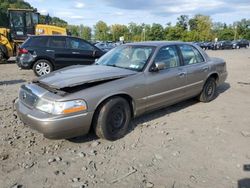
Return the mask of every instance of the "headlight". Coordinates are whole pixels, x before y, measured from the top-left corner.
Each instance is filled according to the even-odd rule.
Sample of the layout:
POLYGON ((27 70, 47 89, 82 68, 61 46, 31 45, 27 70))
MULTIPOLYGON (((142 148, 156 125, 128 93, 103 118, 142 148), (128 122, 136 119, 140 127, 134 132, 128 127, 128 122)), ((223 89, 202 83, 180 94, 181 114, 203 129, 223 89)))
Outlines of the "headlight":
POLYGON ((86 111, 87 109, 87 105, 85 101, 83 100, 78 100, 59 102, 51 101, 44 99, 40 98, 37 103, 36 106, 36 108, 44 112, 46 112, 52 114, 58 115, 63 114, 68 114, 82 111, 86 111))

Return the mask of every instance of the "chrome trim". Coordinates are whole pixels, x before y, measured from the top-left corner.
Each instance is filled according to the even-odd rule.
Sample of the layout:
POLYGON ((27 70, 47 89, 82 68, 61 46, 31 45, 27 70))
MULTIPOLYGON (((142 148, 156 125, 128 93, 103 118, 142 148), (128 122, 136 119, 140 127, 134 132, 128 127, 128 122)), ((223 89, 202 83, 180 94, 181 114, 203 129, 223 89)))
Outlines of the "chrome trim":
POLYGON ((193 86, 200 84, 204 82, 202 79, 201 81, 195 82, 195 83, 184 86, 170 90, 163 92, 152 95, 142 98, 142 100, 145 100, 156 97, 167 94, 173 92, 177 91, 178 90, 187 88, 193 86))
POLYGON ((69 119, 74 118, 85 116, 89 113, 82 113, 84 114, 79 114, 71 116, 63 117, 54 117, 54 119, 50 118, 46 119, 37 118, 28 114, 27 117, 28 117, 37 121, 47 122, 51 122, 59 120, 65 120, 69 119))

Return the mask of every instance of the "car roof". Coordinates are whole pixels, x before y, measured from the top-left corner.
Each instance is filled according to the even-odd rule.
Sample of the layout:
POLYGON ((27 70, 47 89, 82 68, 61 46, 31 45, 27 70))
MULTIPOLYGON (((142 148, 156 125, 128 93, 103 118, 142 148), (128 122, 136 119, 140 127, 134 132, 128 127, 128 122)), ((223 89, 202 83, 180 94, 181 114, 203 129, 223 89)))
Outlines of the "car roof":
POLYGON ((63 37, 74 38, 84 40, 84 39, 77 37, 66 35, 30 35, 29 37, 33 38, 46 37, 63 37))
POLYGON ((143 46, 156 46, 154 47, 163 46, 169 45, 184 44, 192 44, 191 42, 187 42, 175 41, 146 41, 144 42, 129 43, 123 44, 126 45, 143 46))

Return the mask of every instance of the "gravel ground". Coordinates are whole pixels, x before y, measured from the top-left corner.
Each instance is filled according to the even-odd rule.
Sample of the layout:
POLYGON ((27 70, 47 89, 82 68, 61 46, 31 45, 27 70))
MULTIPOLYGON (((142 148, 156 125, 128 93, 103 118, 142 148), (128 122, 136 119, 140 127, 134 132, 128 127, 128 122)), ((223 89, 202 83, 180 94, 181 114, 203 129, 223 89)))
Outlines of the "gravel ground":
POLYGON ((17 96, 20 85, 35 78, 32 71, 19 70, 15 64, 0 64, 0 187, 26 187, 30 188, 43 187, 127 187, 136 188, 140 187, 179 188, 185 187, 210 188, 227 188, 242 187, 244 183, 250 187, 250 171, 244 170, 250 162, 250 78, 250 49, 241 49, 239 50, 208 51, 208 55, 224 58, 227 62, 229 76, 225 84, 219 88, 219 96, 213 101, 209 103, 200 103, 193 99, 178 104, 137 118, 132 123, 132 131, 125 137, 115 142, 111 142, 99 139, 92 134, 70 140, 48 140, 38 133, 25 126, 17 117, 12 107, 13 101, 17 96))

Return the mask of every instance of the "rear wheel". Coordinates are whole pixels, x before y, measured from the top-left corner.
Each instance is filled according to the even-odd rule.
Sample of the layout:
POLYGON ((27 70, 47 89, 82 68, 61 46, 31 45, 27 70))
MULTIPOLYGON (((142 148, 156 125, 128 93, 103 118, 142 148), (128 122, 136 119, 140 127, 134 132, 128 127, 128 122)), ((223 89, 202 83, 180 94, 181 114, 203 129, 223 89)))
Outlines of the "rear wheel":
POLYGON ((38 60, 33 66, 33 70, 36 76, 41 76, 46 75, 53 71, 53 67, 51 63, 47 60, 38 60))
POLYGON ((199 96, 199 100, 202 102, 209 102, 213 100, 214 99, 215 99, 217 92, 217 86, 216 81, 215 79, 210 77, 206 82, 200 95, 199 96))
POLYGON ((122 137, 127 133, 129 126, 129 125, 131 118, 131 112, 130 107, 128 103, 124 98, 119 97, 115 97, 106 101, 98 110, 95 115, 93 124, 95 132, 98 137, 103 138, 109 140, 116 140, 122 137))

